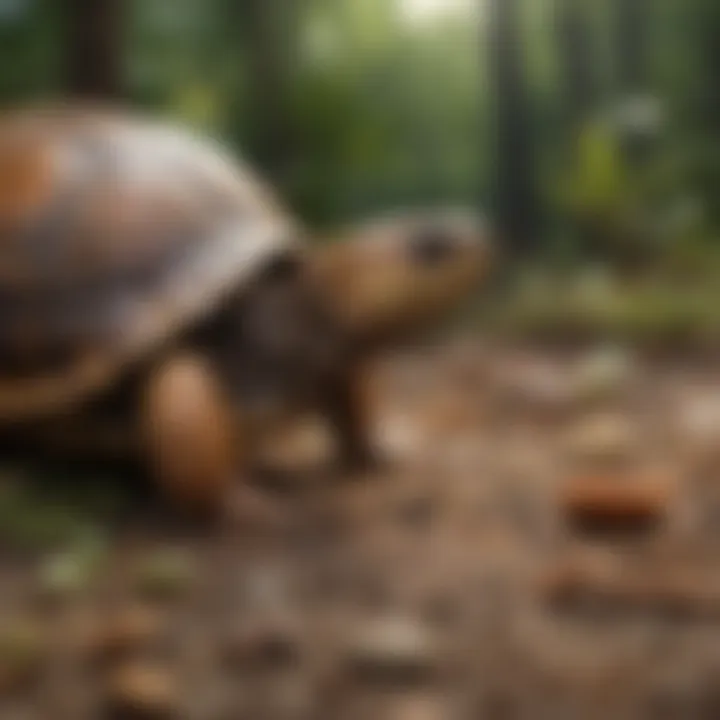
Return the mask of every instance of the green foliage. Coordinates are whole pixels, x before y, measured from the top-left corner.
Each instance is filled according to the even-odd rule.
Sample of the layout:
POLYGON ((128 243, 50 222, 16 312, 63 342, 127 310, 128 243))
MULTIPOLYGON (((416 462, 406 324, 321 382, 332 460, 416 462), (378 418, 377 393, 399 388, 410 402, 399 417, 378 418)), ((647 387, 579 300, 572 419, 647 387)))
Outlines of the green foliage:
POLYGON ((641 267, 665 265, 673 258, 682 256, 682 245, 702 236, 705 216, 701 199, 690 181, 691 164, 681 143, 664 129, 662 112, 655 104, 646 100, 619 106, 624 112, 586 124, 579 133, 570 170, 563 175, 555 201, 560 212, 573 220, 580 240, 599 256, 617 262, 641 267))
MULTIPOLYGON (((482 321, 487 328, 501 333, 535 338, 542 341, 578 342, 599 340, 628 343, 663 349, 698 349, 717 348, 720 344, 720 292, 714 282, 672 284, 664 277, 649 278, 635 283, 620 283, 602 275, 598 277, 590 273, 577 273, 568 279, 537 271, 527 276, 487 312, 482 321)), ((716 252, 714 272, 720 268, 716 252)))
POLYGON ((631 186, 624 160, 615 138, 606 125, 598 123, 588 125, 582 131, 579 139, 573 171, 564 178, 563 189, 569 208, 579 214, 593 217, 616 214, 625 211, 630 203, 631 186))
POLYGON ((21 470, 5 469, 0 478, 0 543, 3 547, 23 551, 35 551, 56 550, 68 547, 94 549, 103 541, 101 524, 111 519, 126 506, 128 498, 120 491, 118 483, 109 482, 104 478, 65 476, 61 469, 26 468, 21 470))
POLYGON ((58 94, 62 81, 62 31, 65 23, 61 3, 40 2, 36 0, 4 0, 0 7, 0 104, 14 104, 38 97, 58 94))
POLYGON ((292 107, 300 151, 291 193, 296 205, 318 223, 358 215, 394 205, 417 204, 447 199, 475 200, 482 161, 478 84, 480 79, 473 28, 452 19, 432 31, 410 29, 398 22, 390 3, 338 0, 331 11, 316 14, 306 28, 301 45, 305 50, 295 82, 292 107))
MULTIPOLYGON (((424 17, 407 12, 412 0, 306 0, 292 4, 274 0, 125 0, 123 26, 125 79, 132 102, 178 118, 223 138, 269 173, 287 203, 309 223, 323 226, 397 206, 447 202, 474 203, 489 196, 498 178, 492 118, 498 108, 490 83, 488 0, 469 1, 458 11, 451 2, 424 17), (252 10, 261 10, 278 27, 264 46, 253 41, 252 10), (251 82, 259 66, 282 81, 267 89, 269 101, 260 109, 251 82), (276 145, 285 156, 281 175, 263 164, 260 144, 276 145)), ((653 0, 647 3, 638 41, 647 51, 642 94, 660 99, 666 113, 662 136, 641 164, 628 161, 613 113, 625 98, 617 96, 624 84, 619 59, 618 3, 589 0, 518 0, 517 34, 527 87, 528 116, 521 125, 537 146, 536 185, 542 188, 546 209, 535 242, 550 251, 562 243, 568 254, 580 255, 588 244, 605 256, 616 258, 637 252, 653 255, 662 265, 699 252, 717 236, 720 183, 720 122, 716 70, 720 63, 720 4, 715 0, 653 0), (574 42, 564 43, 557 9, 572 9, 580 21, 574 42), (580 105, 593 111, 581 128, 566 109, 580 105), (584 74, 568 72, 574 59, 583 60, 584 74), (580 44, 583 58, 570 57, 580 44)), ((62 94, 70 5, 48 0, 0 0, 0 102, 7 103, 62 94)))

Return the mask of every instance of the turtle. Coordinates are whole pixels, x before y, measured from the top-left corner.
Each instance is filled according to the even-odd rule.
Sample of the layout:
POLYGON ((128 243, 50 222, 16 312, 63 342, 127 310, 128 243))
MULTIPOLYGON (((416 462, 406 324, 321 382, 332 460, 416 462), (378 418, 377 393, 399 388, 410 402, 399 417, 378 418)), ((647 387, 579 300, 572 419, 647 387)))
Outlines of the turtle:
POLYGON ((368 436, 369 417, 365 389, 368 363, 381 352, 432 327, 471 296, 490 265, 491 245, 487 224, 478 212, 451 207, 390 212, 341 228, 334 237, 321 243, 287 210, 266 179, 218 139, 176 121, 125 108, 68 105, 8 109, 0 119, 0 435, 9 447, 72 448, 80 455, 92 453, 137 458, 167 502, 182 511, 215 513, 239 479, 252 473, 257 443, 279 415, 314 411, 326 419, 336 435, 339 458, 347 468, 368 467, 379 456, 368 436))

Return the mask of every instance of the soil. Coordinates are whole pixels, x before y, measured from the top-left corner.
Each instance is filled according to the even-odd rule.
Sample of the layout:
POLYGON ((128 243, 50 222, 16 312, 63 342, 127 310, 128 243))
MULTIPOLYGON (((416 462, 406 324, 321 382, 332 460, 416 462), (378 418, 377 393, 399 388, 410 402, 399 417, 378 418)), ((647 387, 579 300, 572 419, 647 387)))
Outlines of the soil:
POLYGON ((4 553, 0 570, 0 719, 5 720, 80 720, 109 717, 215 720, 308 719, 402 720, 720 718, 720 367, 694 358, 633 359, 591 393, 571 382, 579 354, 526 347, 490 346, 463 340, 389 359, 376 375, 377 439, 388 464, 372 473, 350 477, 333 473, 323 432, 309 423, 271 444, 269 451, 278 468, 263 490, 282 511, 281 520, 265 527, 231 521, 211 531, 178 527, 139 501, 127 519, 113 525, 108 548, 86 584, 55 578, 55 594, 39 592, 37 569, 44 556, 4 553), (603 518, 599 532, 576 521, 569 488, 603 518), (576 492, 579 484, 606 482, 618 495, 576 492), (653 493, 632 493, 626 513, 624 490, 650 478, 653 493))

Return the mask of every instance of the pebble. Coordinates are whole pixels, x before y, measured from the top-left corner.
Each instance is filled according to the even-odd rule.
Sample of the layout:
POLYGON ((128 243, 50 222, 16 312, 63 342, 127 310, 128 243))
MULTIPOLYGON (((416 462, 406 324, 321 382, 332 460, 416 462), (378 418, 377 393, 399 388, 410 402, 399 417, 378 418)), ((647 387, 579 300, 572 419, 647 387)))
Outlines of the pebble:
POLYGON ((437 671, 441 657, 440 648, 436 636, 427 625, 408 616, 399 615, 378 617, 359 622, 350 637, 347 650, 350 662, 355 670, 364 677, 397 684, 404 684, 430 675, 437 671))
POLYGON ((621 475, 610 476, 598 475, 572 477, 562 488, 560 496, 560 506, 565 517, 572 527, 578 530, 600 529, 605 530, 644 530, 657 527, 669 514, 674 498, 670 482, 664 478, 635 474, 621 475))
POLYGON ((566 438, 566 449, 573 459, 592 462, 611 462, 628 460, 632 458, 638 449, 639 443, 639 435, 637 427, 630 419, 620 414, 608 413, 602 413, 583 418, 570 430, 566 438))
POLYGON ((119 720, 171 720, 180 717, 179 711, 178 690, 173 676, 166 670, 158 666, 139 664, 128 664, 117 669, 108 677, 105 688, 104 697, 105 716, 119 720))

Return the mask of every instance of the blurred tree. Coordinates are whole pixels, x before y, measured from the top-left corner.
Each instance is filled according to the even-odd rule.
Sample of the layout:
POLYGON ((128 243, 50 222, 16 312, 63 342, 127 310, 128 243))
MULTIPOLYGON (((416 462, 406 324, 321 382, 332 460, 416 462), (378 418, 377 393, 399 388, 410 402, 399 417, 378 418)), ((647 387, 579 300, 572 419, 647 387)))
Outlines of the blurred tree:
POLYGON ((555 23, 557 47, 560 58, 560 71, 565 121, 565 127, 570 129, 575 139, 594 110, 598 99, 597 60, 593 52, 594 39, 586 0, 555 0, 555 23))
POLYGON ((126 5, 125 0, 71 0, 66 4, 67 40, 67 91, 70 96, 88 98, 117 98, 124 95, 124 12, 126 5))
MULTIPOLYGON (((556 178, 560 175, 560 185, 569 176, 574 177, 583 161, 582 154, 587 148, 587 130, 593 119, 599 94, 598 57, 595 51, 592 18, 587 0, 554 0, 553 7, 554 13, 555 47, 558 62, 559 90, 556 101, 559 130, 558 140, 561 150, 553 168, 553 188, 558 184, 556 178)), ((563 187, 563 201, 571 208, 571 212, 565 212, 555 219, 557 226, 562 229, 560 256, 563 260, 572 259, 579 253, 588 254, 593 246, 593 237, 587 226, 578 216, 576 203, 567 201, 571 191, 563 187)))
POLYGON ((520 28, 520 0, 489 0, 488 30, 489 62, 492 82, 495 125, 494 129, 495 167, 494 207, 500 231, 507 241, 511 250, 518 254, 534 250, 540 233, 539 205, 536 186, 533 114, 525 79, 522 49, 523 43, 520 28))
POLYGON ((649 27, 651 19, 649 0, 613 0, 615 32, 614 40, 616 87, 624 94, 633 94, 645 90, 648 79, 648 40, 650 36, 649 27))
POLYGON ((442 202, 477 202, 479 169, 485 161, 478 129, 482 121, 480 107, 484 94, 477 58, 477 30, 463 14, 442 15, 430 23, 417 24, 406 16, 399 2, 384 0, 312 0, 294 5, 294 20, 289 27, 287 15, 273 30, 278 57, 267 57, 268 47, 252 49, 258 37, 250 28, 259 19, 249 9, 227 1, 228 63, 235 74, 229 94, 228 133, 259 167, 278 183, 286 198, 302 217, 320 225, 393 207, 442 202))
POLYGON ((58 30, 65 18, 64 9, 60 3, 38 2, 34 0, 0 0, 0 102, 16 104, 31 98, 52 94, 64 82, 61 76, 65 46, 58 30))
POLYGON ((720 4, 715 0, 693 0, 683 6, 686 43, 685 51, 695 58, 691 72, 684 76, 684 94, 682 99, 687 116, 686 126, 689 137, 692 168, 691 183, 703 198, 706 211, 717 227, 720 223, 720 127, 720 84, 717 79, 720 66, 720 4))
POLYGON ((237 26, 229 22, 225 7, 226 0, 126 0, 128 18, 126 64, 128 92, 134 102, 155 112, 174 116, 204 132, 218 133, 222 131, 228 103, 238 84, 236 77, 242 70, 242 64, 238 59, 240 48, 237 26))
POLYGON ((626 161, 632 166, 637 166, 650 161, 653 153, 653 121, 645 122, 646 109, 649 105, 643 97, 647 95, 650 89, 649 56, 648 47, 651 36, 651 15, 648 0, 616 0, 613 6, 614 14, 615 86, 616 92, 620 97, 618 128, 626 161))
POLYGON ((224 137, 274 183, 297 213, 315 226, 402 206, 476 202, 479 194, 491 194, 497 219, 516 251, 560 249, 570 259, 578 243, 568 219, 580 213, 598 226, 626 229, 628 222, 606 222, 610 213, 627 216, 642 187, 652 189, 654 218, 674 188, 682 217, 693 215, 711 236, 710 213, 717 214, 720 174, 720 107, 716 68, 720 65, 720 3, 716 0, 451 0, 181 0, 0 0, 0 101, 6 103, 70 92, 82 96, 127 96, 133 103, 224 137), (626 162, 627 138, 640 128, 647 139, 659 107, 673 156, 656 166, 657 146, 642 167, 626 162), (479 42, 478 26, 487 32, 487 48, 479 42), (478 51, 486 52, 490 63, 478 61, 478 51))
POLYGON ((241 51, 238 61, 243 63, 245 72, 237 72, 244 82, 244 90, 240 99, 243 109, 243 134, 244 144, 250 157, 271 181, 285 189, 290 182, 295 158, 295 149, 292 96, 295 71, 298 61, 297 50, 302 4, 296 0, 244 0, 244 2, 228 2, 229 20, 237 31, 237 37, 241 51))

